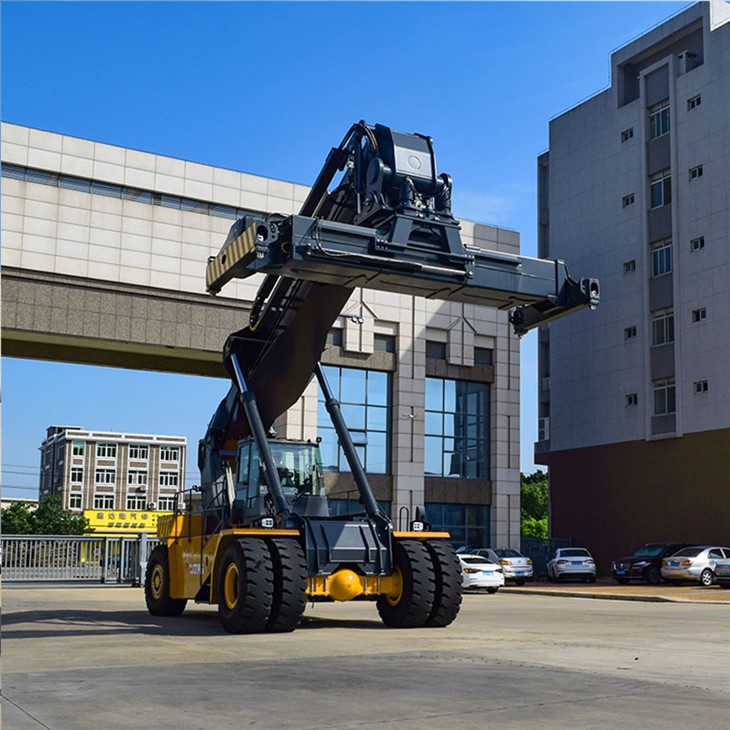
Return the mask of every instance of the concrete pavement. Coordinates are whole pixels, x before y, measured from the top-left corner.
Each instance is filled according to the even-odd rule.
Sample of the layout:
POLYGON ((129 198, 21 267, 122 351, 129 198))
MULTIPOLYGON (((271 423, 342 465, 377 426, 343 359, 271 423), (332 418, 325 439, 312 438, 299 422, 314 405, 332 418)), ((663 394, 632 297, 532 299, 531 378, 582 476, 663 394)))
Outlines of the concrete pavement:
POLYGON ((84 730, 92 728, 220 729, 247 727, 306 730, 324 728, 617 728, 726 728, 730 719, 730 606, 565 599, 514 592, 466 596, 461 616, 447 629, 397 631, 382 627, 372 603, 310 606, 304 625, 291 635, 230 636, 222 632, 214 608, 191 605, 180 619, 161 619, 147 615, 141 589, 100 587, 88 588, 6 587, 3 592, 3 730, 84 730))

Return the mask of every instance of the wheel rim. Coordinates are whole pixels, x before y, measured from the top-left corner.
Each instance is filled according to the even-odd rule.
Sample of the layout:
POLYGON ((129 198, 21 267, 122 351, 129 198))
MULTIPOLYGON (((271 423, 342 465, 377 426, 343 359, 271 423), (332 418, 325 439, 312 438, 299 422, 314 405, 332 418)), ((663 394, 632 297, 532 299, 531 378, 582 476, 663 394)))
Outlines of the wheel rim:
POLYGON ((231 563, 227 566, 224 578, 224 598, 226 605, 229 609, 234 609, 236 606, 238 601, 239 587, 239 572, 235 563, 231 563))
POLYGON ((150 591, 152 596, 155 600, 159 600, 163 596, 164 576, 164 572, 162 567, 160 564, 156 564, 153 569, 150 582, 150 591))
POLYGON ((712 574, 708 571, 704 571, 701 575, 701 581, 703 585, 708 586, 712 584, 712 574))
POLYGON ((393 582, 393 590, 389 593, 384 595, 387 601, 391 606, 397 606, 401 601, 403 594, 403 576, 400 568, 396 566, 392 574, 393 582))

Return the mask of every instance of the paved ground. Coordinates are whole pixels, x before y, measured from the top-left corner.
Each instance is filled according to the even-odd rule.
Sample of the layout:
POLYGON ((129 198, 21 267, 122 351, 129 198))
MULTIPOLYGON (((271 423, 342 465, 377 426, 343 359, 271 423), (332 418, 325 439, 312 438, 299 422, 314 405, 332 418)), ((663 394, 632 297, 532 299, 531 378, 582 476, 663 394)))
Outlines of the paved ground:
POLYGON ((439 729, 446 728, 660 728, 727 729, 730 725, 730 604, 619 601, 537 595, 511 590, 494 595, 467 595, 460 618, 448 629, 398 631, 382 627, 372 604, 319 605, 308 611, 305 625, 290 635, 229 636, 223 633, 213 608, 193 606, 179 619, 156 619, 145 612, 141 589, 104 587, 82 588, 3 588, 3 730, 69 730, 142 728, 185 730, 253 727, 278 729, 363 728, 439 729))

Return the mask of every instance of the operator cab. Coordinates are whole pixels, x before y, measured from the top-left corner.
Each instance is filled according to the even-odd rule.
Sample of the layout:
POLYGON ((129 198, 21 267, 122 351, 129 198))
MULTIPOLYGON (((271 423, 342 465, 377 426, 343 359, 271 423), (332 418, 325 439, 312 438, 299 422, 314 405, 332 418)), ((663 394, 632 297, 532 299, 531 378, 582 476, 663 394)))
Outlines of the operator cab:
MULTIPOLYGON (((320 517, 329 515, 319 448, 317 443, 277 440, 270 441, 269 445, 284 495, 293 513, 305 516, 320 517)), ((239 442, 233 513, 233 521, 244 526, 251 524, 264 517, 273 515, 274 511, 268 488, 264 466, 254 439, 246 439, 239 442)))

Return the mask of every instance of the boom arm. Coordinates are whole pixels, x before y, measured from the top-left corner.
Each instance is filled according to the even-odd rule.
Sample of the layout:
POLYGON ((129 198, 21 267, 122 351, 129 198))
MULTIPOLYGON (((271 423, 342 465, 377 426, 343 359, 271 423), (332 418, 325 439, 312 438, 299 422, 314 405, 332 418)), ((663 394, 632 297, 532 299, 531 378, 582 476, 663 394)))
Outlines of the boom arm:
POLYGON ((360 121, 349 130, 339 147, 332 150, 298 216, 248 215, 234 224, 219 254, 208 261, 206 276, 207 290, 214 295, 231 279, 266 273, 253 306, 249 326, 229 337, 224 348, 224 363, 235 385, 221 403, 200 446, 199 463, 204 484, 221 476, 221 451, 234 451, 238 440, 251 434, 231 363, 234 354, 250 390, 256 394, 263 424, 267 428, 301 396, 319 360, 329 331, 354 289, 359 287, 511 309, 511 321, 518 335, 583 307, 595 308, 600 297, 597 279, 572 280, 563 261, 550 261, 500 253, 462 244, 459 222, 451 215, 451 177, 437 174, 431 138, 397 132, 381 125, 370 126, 360 121), (330 193, 328 187, 339 170, 345 175, 330 193))

